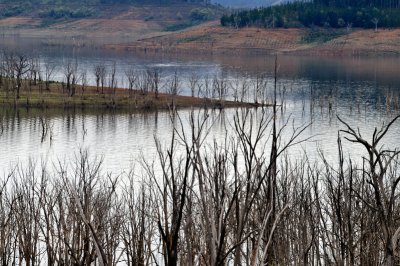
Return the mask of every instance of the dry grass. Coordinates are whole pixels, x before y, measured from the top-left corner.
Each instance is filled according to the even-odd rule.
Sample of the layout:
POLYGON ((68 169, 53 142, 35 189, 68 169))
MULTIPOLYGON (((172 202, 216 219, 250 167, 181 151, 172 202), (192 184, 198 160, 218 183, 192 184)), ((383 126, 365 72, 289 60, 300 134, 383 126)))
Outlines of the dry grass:
POLYGON ((309 48, 300 52, 310 54, 344 55, 356 55, 385 54, 400 54, 400 29, 381 29, 376 32, 373 30, 357 30, 352 31, 351 33, 334 39, 321 45, 309 48))
MULTIPOLYGON (((0 19, 0 32, 5 35, 10 34, 28 38, 32 37, 37 38, 42 38, 44 43, 49 43, 53 45, 57 45, 76 44, 73 39, 78 40, 80 44, 103 45, 101 44, 132 42, 141 39, 168 34, 163 30, 168 26, 191 22, 190 14, 191 10, 202 5, 191 3, 176 3, 169 5, 158 4, 148 5, 125 5, 99 6, 97 12, 93 17, 80 19, 43 19, 39 17, 36 11, 32 11, 31 17, 25 16, 15 17, 0 19)), ((222 13, 219 9, 215 9, 215 18, 219 17, 222 13)))
POLYGON ((142 39, 131 43, 106 45, 107 48, 119 50, 125 50, 153 52, 200 53, 225 53, 229 54, 242 53, 267 53, 334 55, 384 54, 400 54, 400 29, 375 31, 371 30, 355 29, 348 34, 340 34, 331 40, 322 43, 317 41, 306 43, 301 40, 309 33, 310 29, 261 29, 252 27, 248 28, 237 29, 219 26, 219 22, 216 21, 171 34, 142 39))
POLYGON ((105 88, 103 93, 97 91, 96 87, 91 86, 85 87, 83 91, 81 86, 76 86, 76 92, 73 96, 69 96, 68 93, 62 91, 61 83, 52 83, 50 87, 50 91, 44 90, 39 91, 39 86, 33 86, 30 91, 26 83, 23 89, 18 100, 13 91, 5 91, 3 87, 0 90, 0 106, 4 107, 21 108, 58 108, 103 109, 141 110, 153 110, 168 109, 174 106, 177 108, 216 108, 241 107, 254 107, 259 105, 249 103, 242 103, 230 101, 222 101, 204 98, 176 95, 161 93, 157 95, 151 92, 145 93, 136 90, 130 91, 126 89, 118 88, 114 90, 109 88, 105 88))
POLYGON ((41 21, 40 19, 28 17, 12 17, 8 18, 0 19, 0 27, 18 27, 22 25, 27 25, 36 26, 40 25, 41 21))
POLYGON ((249 51, 260 51, 281 49, 287 51, 298 48, 300 39, 302 35, 303 30, 299 29, 284 29, 272 30, 253 28, 239 29, 221 27, 217 21, 214 21, 186 30, 165 35, 148 38, 144 38, 133 43, 125 44, 107 45, 106 47, 119 50, 139 50, 172 52, 175 51, 192 53, 194 49, 197 53, 207 53, 212 52, 229 53, 246 50, 249 51))
MULTIPOLYGON (((120 50, 152 52, 184 53, 191 54, 195 53, 202 54, 218 53, 237 54, 243 53, 266 54, 280 53, 293 54, 335 55, 386 54, 400 54, 400 29, 388 30, 380 29, 377 33, 373 30, 353 29, 350 33, 342 35, 324 42, 307 42, 302 41, 311 29, 262 29, 253 27, 238 29, 220 26, 219 21, 213 21, 183 30, 172 32, 164 31, 167 27, 190 22, 190 11, 197 6, 193 4, 155 5, 127 6, 123 5, 110 8, 105 8, 96 16, 92 18, 69 20, 44 21, 34 14, 30 17, 13 17, 0 20, 0 30, 3 35, 12 34, 17 34, 22 37, 32 37, 41 38, 44 44, 54 45, 103 46, 113 49, 120 50)), ((215 16, 217 17, 220 11, 216 10, 215 16)))

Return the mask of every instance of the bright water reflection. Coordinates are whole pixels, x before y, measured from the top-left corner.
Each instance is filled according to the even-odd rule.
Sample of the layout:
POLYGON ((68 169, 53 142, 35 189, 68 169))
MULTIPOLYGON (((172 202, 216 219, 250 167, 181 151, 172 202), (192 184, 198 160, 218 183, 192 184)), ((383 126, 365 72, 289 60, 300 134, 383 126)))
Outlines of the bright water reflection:
MULTIPOLYGON (((132 166, 141 162, 143 158, 150 162, 157 158, 157 153, 154 138, 160 139, 163 146, 167 147, 169 143, 173 126, 168 112, 160 112, 125 114, 111 113, 76 113, 72 112, 52 113, 32 113, 8 111, 3 116, 3 133, 0 138, 0 145, 2 149, 0 155, 0 168, 6 172, 18 163, 26 165, 30 159, 37 163, 50 165, 59 161, 64 162, 72 161, 79 154, 80 150, 89 150, 90 156, 104 159, 103 170, 118 173, 129 170, 132 166), (42 125, 39 117, 46 117, 52 132, 42 139, 42 125)), ((313 161, 318 157, 321 150, 332 163, 337 157, 337 133, 340 128, 344 128, 334 115, 330 114, 327 110, 314 110, 312 114, 297 103, 291 103, 286 105, 286 113, 279 113, 278 125, 289 122, 281 140, 282 145, 287 143, 295 128, 312 123, 303 133, 299 139, 312 138, 290 149, 288 154, 294 159, 304 158, 304 152, 313 161)), ((232 109, 221 111, 210 111, 207 126, 211 130, 207 141, 216 140, 221 143, 226 139, 233 135, 233 118, 236 111, 232 109)), ((359 113, 341 109, 336 113, 351 124, 360 127, 361 131, 370 139, 374 126, 380 126, 384 121, 388 121, 394 115, 386 115, 368 110, 359 113)), ((387 147, 398 147, 400 142, 399 125, 395 125, 384 140, 387 147)), ((345 143, 345 154, 359 157, 364 153, 361 147, 345 143)), ((178 113, 182 119, 183 128, 188 131, 190 110, 183 110, 178 113)), ((253 110, 259 117, 262 110, 253 110)), ((205 111, 195 110, 196 115, 205 111)), ((268 130, 266 137, 270 136, 268 130)))
MULTIPOLYGON (((300 158, 305 150, 310 158, 317 158, 319 149, 323 150, 327 157, 333 160, 337 157, 337 131, 342 127, 336 118, 337 115, 359 128, 370 137, 374 127, 378 126, 394 117, 399 108, 400 75, 400 59, 396 57, 386 58, 324 58, 279 56, 279 98, 284 102, 283 111, 280 115, 281 122, 290 117, 296 126, 312 123, 303 134, 304 139, 312 138, 290 151, 290 156, 300 158)), ((37 111, 27 112, 21 109, 18 113, 8 110, 2 110, 3 133, 0 137, 0 168, 5 171, 17 163, 27 163, 29 159, 50 164, 60 160, 69 160, 78 154, 80 149, 88 149, 93 157, 98 156, 104 159, 103 170, 117 172, 126 171, 143 156, 151 161, 156 155, 154 136, 161 138, 166 145, 172 130, 172 126, 168 112, 137 113, 129 114, 66 112, 47 112, 43 114, 37 111), (42 131, 39 117, 44 115, 52 128, 52 140, 49 136, 42 141, 42 131)), ((137 69, 158 68, 165 79, 177 72, 182 80, 182 94, 189 94, 188 79, 194 73, 200 77, 225 77, 230 83, 244 77, 251 81, 261 73, 267 74, 267 99, 272 98, 274 58, 265 56, 174 56, 121 53, 111 51, 49 47, 43 47, 37 43, 16 41, 0 44, 0 49, 17 50, 40 57, 42 62, 52 62, 57 66, 56 79, 63 81, 62 66, 68 61, 78 59, 79 68, 87 71, 93 85, 93 66, 103 62, 109 67, 116 61, 119 84, 125 85, 125 70, 133 66, 137 69)), ((212 126, 210 138, 225 139, 227 129, 230 133, 234 110, 225 110, 222 115, 215 111, 210 119, 220 121, 212 126)), ((400 126, 395 124, 386 139, 386 144, 392 148, 400 146, 400 126)), ((347 145, 344 153, 361 154, 360 147, 347 145)), ((179 115, 186 120, 190 110, 182 110, 179 115)), ((284 136, 290 136, 291 130, 289 126, 284 136)))

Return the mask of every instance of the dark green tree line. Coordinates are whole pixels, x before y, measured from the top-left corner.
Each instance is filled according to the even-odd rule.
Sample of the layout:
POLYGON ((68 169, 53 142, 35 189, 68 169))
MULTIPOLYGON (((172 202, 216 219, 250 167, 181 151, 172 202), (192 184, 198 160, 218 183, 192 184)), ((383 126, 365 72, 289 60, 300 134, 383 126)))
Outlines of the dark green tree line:
POLYGON ((356 1, 348 0, 313 0, 312 2, 319 5, 329 6, 336 7, 374 7, 395 8, 399 8, 400 6, 400 1, 398 0, 360 0, 356 1))
POLYGON ((383 7, 383 0, 382 5, 377 7, 371 4, 363 6, 343 6, 339 3, 333 4, 334 1, 323 1, 317 0, 317 3, 294 3, 270 7, 247 10, 225 15, 221 17, 221 25, 226 26, 241 27, 254 26, 270 28, 293 27, 309 27, 314 26, 340 28, 344 28, 350 26, 364 28, 387 27, 391 28, 400 26, 400 8, 394 8, 383 7), (330 2, 325 4, 321 2, 330 2))

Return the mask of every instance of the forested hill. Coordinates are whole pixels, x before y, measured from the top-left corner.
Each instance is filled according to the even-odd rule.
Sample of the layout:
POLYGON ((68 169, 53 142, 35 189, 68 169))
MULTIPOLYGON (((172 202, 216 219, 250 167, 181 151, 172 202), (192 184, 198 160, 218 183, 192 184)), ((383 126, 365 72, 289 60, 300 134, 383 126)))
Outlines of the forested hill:
MULTIPOLYGON (((141 17, 145 17, 146 13, 143 8, 150 5, 159 8, 164 8, 162 12, 173 13, 184 22, 186 15, 193 16, 195 20, 203 20, 216 19, 221 16, 221 12, 214 10, 221 10, 221 8, 210 5, 210 0, 0 0, 0 19, 9 17, 22 16, 33 17, 45 19, 69 19, 94 18, 111 18, 126 11, 131 8, 137 8, 136 14, 142 15, 141 17), (198 6, 199 10, 193 10, 198 6), (194 11, 193 15, 191 11, 194 11)), ((146 14, 155 18, 168 16, 170 15, 160 14, 156 17, 155 14, 150 15, 146 14)))
POLYGON ((357 7, 366 7, 371 6, 380 7, 397 8, 400 4, 400 0, 313 0, 254 0, 211 0, 212 3, 217 3, 223 5, 223 6, 249 8, 261 7, 265 7, 288 3, 293 2, 312 2, 323 5, 327 6, 344 7, 350 7, 348 6, 357 7))
POLYGON ((98 4, 120 4, 147 3, 157 2, 157 3, 180 2, 203 2, 216 3, 228 6, 246 6, 253 7, 277 5, 278 4, 290 2, 310 2, 327 6, 344 7, 367 7, 371 6, 378 7, 397 8, 400 7, 400 0, 327 0, 258 0, 0 0, 0 4, 17 4, 21 3, 30 4, 45 4, 52 5, 75 4, 91 5, 98 4))
POLYGON ((219 4, 224 6, 235 7, 250 7, 269 6, 290 1, 291 0, 0 0, 0 5, 1 3, 14 4, 22 3, 29 4, 41 4, 54 5, 77 4, 89 5, 104 4, 126 4, 149 3, 165 3, 174 2, 203 3, 208 3, 219 4))
POLYGON ((398 0, 313 0, 309 2, 312 2, 318 5, 334 7, 360 7, 364 8, 373 7, 379 8, 377 7, 384 8, 400 8, 400 1, 398 0))
POLYGON ((219 4, 223 6, 237 8, 247 8, 262 7, 266 7, 270 6, 289 2, 291 0, 211 0, 211 2, 215 4, 219 4))
POLYGON ((361 0, 357 1, 343 0, 313 0, 305 2, 296 2, 275 6, 235 12, 224 15, 221 19, 221 24, 225 26, 242 27, 253 26, 271 28, 279 28, 308 27, 319 26, 317 27, 348 28, 354 27, 363 28, 373 28, 384 27, 389 28, 400 27, 400 1, 396 0, 361 0))
POLYGON ((204 2, 209 0, 0 0, 0 4, 26 4, 57 5, 63 5, 76 4, 89 5, 106 4, 110 5, 111 4, 130 4, 153 3, 168 3, 173 2, 171 3, 184 2, 204 2))

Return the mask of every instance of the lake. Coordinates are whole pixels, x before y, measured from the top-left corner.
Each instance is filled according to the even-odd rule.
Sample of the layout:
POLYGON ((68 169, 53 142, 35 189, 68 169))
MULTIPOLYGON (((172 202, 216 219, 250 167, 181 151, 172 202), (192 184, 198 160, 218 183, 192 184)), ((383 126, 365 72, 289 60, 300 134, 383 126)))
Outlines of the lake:
MULTIPOLYGON (((337 159, 337 131, 343 127, 337 119, 337 115, 357 127, 370 139, 373 129, 389 121, 399 112, 400 74, 400 57, 379 57, 349 58, 289 56, 278 56, 279 67, 278 76, 278 102, 283 109, 279 112, 279 125, 289 121, 282 140, 283 144, 290 135, 293 127, 310 124, 300 138, 308 140, 288 151, 293 158, 303 158, 305 151, 311 159, 318 158, 320 150, 329 158, 333 160, 337 159)), ((173 128, 168 111, 132 113, 82 111, 32 110, 1 110, 2 133, 0 139, 0 168, 6 173, 17 164, 25 165, 30 161, 52 165, 60 161, 69 161, 79 155, 79 151, 87 149, 91 157, 102 158, 104 171, 118 173, 126 171, 143 159, 152 160, 156 157, 154 138, 160 138, 165 144, 170 137, 173 128), (43 138, 40 117, 45 117, 52 133, 43 138)), ((157 69, 160 73, 164 84, 168 84, 168 79, 176 73, 181 80, 180 94, 190 95, 189 80, 195 74, 202 83, 207 76, 210 81, 216 77, 226 80, 230 87, 226 98, 232 98, 235 84, 245 81, 253 85, 259 75, 265 75, 265 99, 270 102, 273 94, 274 56, 234 56, 220 55, 198 56, 177 56, 157 54, 138 54, 98 49, 43 46, 40 41, 12 39, 0 43, 0 49, 13 50, 40 58, 41 64, 50 63, 56 67, 53 80, 63 81, 63 66, 68 62, 77 62, 79 71, 87 71, 89 84, 95 85, 93 71, 96 64, 105 64, 109 70, 115 62, 119 87, 127 87, 125 71, 132 68, 141 71, 148 69, 157 69)), ((232 132, 232 123, 235 110, 227 109, 223 111, 210 111, 210 139, 224 140, 227 132, 232 132)), ((389 132, 384 143, 392 148, 400 147, 400 121, 389 132)), ((346 144, 345 153, 359 156, 363 154, 361 147, 346 144)), ((186 128, 190 110, 180 110, 179 114, 186 128)), ((253 97, 249 93, 244 100, 252 101, 253 97)))

